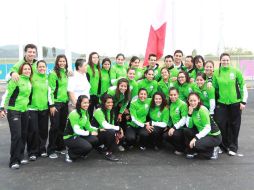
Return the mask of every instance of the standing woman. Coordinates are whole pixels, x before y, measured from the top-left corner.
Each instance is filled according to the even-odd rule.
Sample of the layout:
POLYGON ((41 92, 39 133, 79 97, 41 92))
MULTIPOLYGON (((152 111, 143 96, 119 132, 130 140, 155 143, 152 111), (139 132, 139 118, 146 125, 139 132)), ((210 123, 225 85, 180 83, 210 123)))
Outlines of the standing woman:
POLYGON ((74 75, 68 78, 68 92, 70 99, 69 112, 75 109, 76 104, 77 100, 80 95, 84 95, 88 96, 88 98, 90 97, 89 90, 90 92, 90 87, 91 87, 87 79, 86 72, 87 74, 87 64, 85 59, 77 59, 75 62, 75 68, 74 75))
POLYGON ((147 89, 147 94, 149 98, 153 98, 152 97, 155 92, 157 92, 158 84, 156 80, 154 80, 154 73, 153 69, 147 69, 144 73, 145 78, 138 82, 140 83, 138 83, 139 89, 143 88, 147 89))
POLYGON ((144 88, 140 88, 138 94, 138 99, 133 100, 130 105, 130 109, 131 121, 127 123, 128 125, 125 134, 128 147, 129 146, 134 146, 137 140, 137 136, 141 137, 139 138, 140 142, 139 143, 141 151, 146 149, 147 141, 149 137, 149 135, 146 129, 146 119, 149 112, 149 108, 151 103, 151 98, 147 98, 148 96, 147 90, 144 88))
POLYGON ((188 110, 187 104, 183 101, 179 99, 179 93, 177 89, 173 87, 169 90, 170 105, 169 114, 169 130, 166 131, 163 136, 164 139, 174 146, 174 153, 177 155, 181 155, 185 151, 185 147, 184 136, 183 130, 186 124, 186 122, 188 110))
POLYGON ((49 92, 48 90, 49 96, 50 118, 51 123, 49 133, 49 142, 47 150, 49 157, 53 159, 58 158, 56 151, 60 151, 64 155, 65 147, 63 137, 63 133, 66 125, 68 112, 68 100, 69 100, 67 91, 68 79, 67 74, 68 70, 68 66, 67 59, 65 55, 58 55, 55 63, 54 70, 50 73, 48 77, 49 85, 49 92))
POLYGON ((120 160, 113 154, 114 149, 115 149, 118 142, 116 142, 116 134, 119 133, 121 134, 121 137, 123 137, 123 132, 121 128, 114 123, 114 112, 113 108, 114 104, 112 95, 105 94, 101 99, 102 99, 101 107, 96 110, 95 110, 94 114, 93 125, 99 128, 99 131, 98 136, 100 144, 104 144, 106 148, 105 158, 108 160, 112 161, 116 161, 120 160))
POLYGON ((206 79, 206 75, 203 73, 198 73, 197 75, 196 82, 201 92, 200 97, 201 100, 204 106, 209 110, 210 114, 210 115, 214 115, 215 103, 215 90, 213 86, 212 86, 208 88, 207 86, 206 79))
POLYGON ((92 119, 94 108, 95 110, 98 106, 99 102, 99 89, 100 73, 99 54, 96 52, 91 52, 89 56, 88 63, 87 74, 87 78, 91 86, 90 91, 90 104, 88 112, 90 117, 90 121, 92 119))
POLYGON ((159 146, 162 141, 162 135, 164 130, 167 126, 169 119, 169 111, 167 105, 167 101, 163 93, 159 92, 156 92, 153 96, 149 112, 149 119, 150 121, 146 123, 146 129, 149 134, 149 135, 151 138, 152 145, 156 151, 157 150, 159 149, 159 146))
POLYGON ((101 78, 100 77, 101 83, 100 96, 101 96, 105 93, 106 93, 109 88, 111 85, 110 73, 111 61, 109 58, 104 58, 102 61, 101 78))
POLYGON ((88 113, 89 101, 88 97, 85 95, 80 95, 77 100, 76 105, 76 109, 72 111, 69 115, 67 125, 64 132, 64 137, 63 137, 65 144, 68 148, 68 152, 66 155, 65 161, 70 163, 71 162, 82 156, 86 156, 92 149, 93 147, 95 148, 98 146, 99 142, 97 137, 98 133, 97 134, 98 129, 94 127, 91 126, 88 113))
POLYGON ((170 74, 168 69, 165 67, 164 66, 161 70, 161 75, 162 79, 158 82, 158 92, 162 92, 165 95, 166 99, 167 101, 169 97, 169 89, 175 85, 173 84, 175 83, 171 82, 170 78, 170 74))
POLYGON ((209 60, 205 62, 204 71, 205 75, 206 73, 206 78, 207 82, 213 83, 212 82, 212 81, 214 70, 214 62, 210 60, 209 60))
POLYGON ((130 60, 129 64, 129 68, 133 68, 135 71, 135 80, 137 81, 143 78, 144 73, 144 69, 139 67, 140 65, 140 61, 139 57, 135 56, 133 56, 130 60))
POLYGON ((187 72, 183 71, 180 71, 178 75, 177 83, 175 85, 179 92, 179 98, 184 101, 186 102, 188 97, 191 92, 197 92, 199 94, 201 93, 196 83, 192 82, 190 82, 190 78, 187 72))
POLYGON ((136 73, 135 74, 135 69, 131 68, 128 68, 127 73, 127 79, 129 82, 130 89, 131 95, 131 99, 136 98, 137 98, 138 92, 138 84, 135 79, 136 73))
POLYGON ((188 115, 186 123, 187 127, 184 130, 184 134, 186 146, 187 147, 186 152, 186 157, 190 159, 194 158, 197 152, 209 159, 218 159, 218 152, 216 148, 221 142, 221 133, 217 125, 211 125, 210 117, 207 108, 202 105, 200 98, 198 94, 193 92, 189 94, 188 101, 188 115))
POLYGON ((1 106, 1 110, 0 114, 2 118, 6 116, 6 108, 8 112, 7 117, 10 129, 11 137, 11 144, 9 168, 14 169, 19 169, 20 164, 26 164, 29 162, 24 157, 24 151, 27 139, 27 133, 29 118, 28 108, 29 98, 31 91, 31 84, 30 79, 32 75, 32 66, 28 63, 23 63, 20 67, 18 73, 20 77, 16 83, 12 78, 8 83, 6 92, 2 99, 1 106))
POLYGON ((220 57, 220 68, 214 72, 213 79, 213 85, 215 89, 219 95, 215 111, 215 119, 219 126, 222 133, 222 148, 227 151, 229 155, 233 156, 237 154, 238 148, 238 137, 240 129, 241 123, 241 118, 242 110, 244 110, 247 100, 248 96, 248 92, 242 73, 237 69, 230 66, 230 55, 226 53, 222 53, 220 57))
POLYGON ((112 66, 111 71, 110 69, 111 83, 112 85, 116 85, 118 79, 121 78, 126 78, 127 74, 127 69, 125 65, 124 64, 125 58, 124 54, 120 53, 118 55, 117 53, 116 60, 116 64, 112 66))
POLYGON ((174 67, 174 57, 171 55, 166 55, 164 59, 164 62, 165 66, 169 71, 170 75, 170 79, 172 82, 177 80, 177 76, 179 72, 179 70, 178 69, 174 67))
POLYGON ((46 144, 48 136, 48 122, 49 118, 48 99, 48 77, 46 73, 47 66, 45 60, 41 60, 37 62, 37 72, 34 73, 31 80, 32 84, 32 92, 30 97, 29 108, 29 126, 28 131, 27 148, 29 160, 33 161, 37 159, 38 156, 46 157, 47 155, 46 148, 46 144))
POLYGON ((196 70, 197 75, 199 73, 204 73, 205 70, 204 69, 205 60, 204 59, 201 55, 196 55, 194 58, 194 62, 196 70))

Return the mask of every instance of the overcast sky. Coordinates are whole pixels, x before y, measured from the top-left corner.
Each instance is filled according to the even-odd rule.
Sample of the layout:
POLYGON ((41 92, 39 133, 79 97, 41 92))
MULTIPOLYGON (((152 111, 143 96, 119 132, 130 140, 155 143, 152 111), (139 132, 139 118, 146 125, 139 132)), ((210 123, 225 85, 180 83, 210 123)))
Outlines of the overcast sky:
MULTIPOLYGON (((83 53, 88 53, 92 51, 96 51, 103 55, 114 56, 118 53, 121 52, 127 55, 144 55, 150 26, 155 11, 154 4, 158 0, 64 0, 1 0, 0 15, 0 45, 33 43, 53 47, 64 48, 67 42, 72 51, 83 53), (66 20, 65 12, 68 16, 66 20), (65 40, 66 35, 68 40, 65 40)), ((165 49, 164 54, 172 54, 175 49, 182 49, 185 55, 190 54, 193 49, 197 49, 200 54, 216 53, 219 45, 227 47, 241 47, 254 51, 254 4, 252 0, 177 0, 168 0, 166 8, 167 12, 167 29, 165 49)))

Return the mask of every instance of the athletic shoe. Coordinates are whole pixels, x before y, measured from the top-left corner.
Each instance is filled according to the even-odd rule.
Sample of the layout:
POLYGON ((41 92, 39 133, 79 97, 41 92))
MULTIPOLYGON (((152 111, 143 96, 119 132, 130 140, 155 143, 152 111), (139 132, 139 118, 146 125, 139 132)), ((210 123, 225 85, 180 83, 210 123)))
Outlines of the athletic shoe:
POLYGON ((45 152, 43 152, 42 154, 41 152, 41 157, 45 157, 44 158, 48 156, 49 155, 45 152))
POLYGON ((34 161, 38 158, 34 155, 31 155, 29 158, 29 161, 34 161))
POLYGON ((20 167, 20 165, 16 163, 12 164, 10 168, 13 169, 19 169, 20 167))
POLYGON ((116 156, 111 153, 113 152, 107 152, 105 155, 105 159, 109 160, 110 161, 119 161, 119 157, 118 159, 116 156))
POLYGON ((23 165, 29 164, 28 163, 30 162, 26 159, 24 159, 19 162, 23 165))
POLYGON ((65 156, 65 161, 68 163, 72 163, 73 161, 70 157, 68 153, 66 153, 65 156))
POLYGON ((223 153, 223 151, 219 146, 218 149, 219 150, 218 153, 221 154, 223 153))
POLYGON ((219 147, 214 147, 213 155, 210 157, 210 159, 215 160, 219 159, 218 158, 219 151, 219 147))
POLYGON ((230 156, 235 156, 237 153, 233 151, 229 150, 228 153, 230 156))
POLYGON ((120 152, 124 152, 125 150, 125 149, 121 144, 120 146, 119 144, 118 149, 120 152))
POLYGON ((194 153, 192 154, 186 154, 186 158, 189 159, 193 159, 197 154, 198 153, 194 153))
POLYGON ((55 152, 59 154, 64 155, 67 153, 67 150, 63 149, 65 150, 55 151, 55 152))
POLYGON ((145 146, 141 146, 139 147, 141 151, 145 151, 146 149, 146 147, 145 146))
POLYGON ((53 153, 49 155, 49 158, 53 159, 57 159, 58 157, 59 156, 55 153, 53 153))
POLYGON ((179 156, 183 155, 183 152, 182 152, 175 150, 174 153, 175 155, 179 156))

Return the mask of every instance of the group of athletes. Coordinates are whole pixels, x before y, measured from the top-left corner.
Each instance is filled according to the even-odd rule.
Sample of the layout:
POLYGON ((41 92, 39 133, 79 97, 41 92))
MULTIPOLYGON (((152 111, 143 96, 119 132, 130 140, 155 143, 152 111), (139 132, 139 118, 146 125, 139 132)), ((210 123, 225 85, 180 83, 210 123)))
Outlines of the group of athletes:
POLYGON ((87 60, 83 59, 76 59, 74 72, 68 70, 68 63, 65 55, 57 55, 54 68, 47 76, 47 63, 43 60, 36 61, 37 47, 33 44, 27 44, 24 49, 24 58, 14 65, 7 77, 7 88, 1 100, 0 114, 2 118, 7 116, 11 135, 11 143, 9 168, 18 169, 23 165, 35 160, 39 157, 48 157, 52 159, 58 158, 60 154, 65 154, 65 161, 70 163, 87 155, 93 149, 102 154, 109 161, 119 161, 114 151, 130 151, 134 148, 138 148, 144 152, 148 147, 158 151, 166 143, 171 144, 176 155, 184 155, 189 159, 199 156, 208 159, 217 159, 220 152, 224 152, 232 156, 236 155, 238 150, 238 138, 241 122, 241 114, 247 102, 248 93, 242 73, 230 65, 230 55, 226 53, 221 54, 219 68, 214 70, 214 61, 205 61, 203 57, 199 55, 193 57, 187 55, 184 59, 182 50, 176 50, 173 55, 166 55, 163 64, 159 65, 155 54, 150 54, 147 66, 140 66, 140 58, 134 55, 126 66, 124 54, 117 54, 114 65, 109 58, 104 58, 101 62, 98 52, 91 52, 87 60))

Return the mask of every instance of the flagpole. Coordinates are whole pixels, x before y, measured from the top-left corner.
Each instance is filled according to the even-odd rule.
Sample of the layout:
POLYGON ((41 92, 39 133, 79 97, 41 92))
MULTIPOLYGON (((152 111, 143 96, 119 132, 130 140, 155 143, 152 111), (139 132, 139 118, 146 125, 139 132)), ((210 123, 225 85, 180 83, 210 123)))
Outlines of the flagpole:
POLYGON ((68 62, 68 69, 71 70, 72 70, 72 55, 69 44, 69 22, 68 7, 67 3, 68 5, 68 0, 64 0, 64 29, 65 27, 64 33, 65 49, 65 54, 67 58, 68 62))

